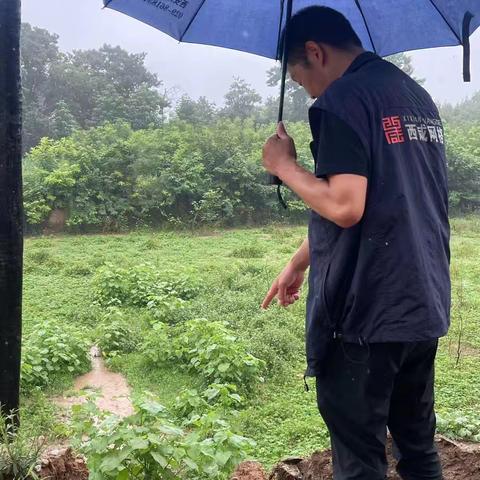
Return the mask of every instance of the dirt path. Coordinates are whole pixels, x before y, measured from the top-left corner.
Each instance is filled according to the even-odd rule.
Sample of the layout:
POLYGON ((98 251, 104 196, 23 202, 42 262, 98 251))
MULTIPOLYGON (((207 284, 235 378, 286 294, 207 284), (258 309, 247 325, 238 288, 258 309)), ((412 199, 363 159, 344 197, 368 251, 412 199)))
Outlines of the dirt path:
POLYGON ((107 411, 122 417, 128 416, 133 414, 133 407, 130 398, 130 389, 126 380, 121 374, 109 371, 106 367, 100 351, 97 346, 93 346, 90 353, 92 364, 92 370, 86 374, 79 377, 75 380, 74 389, 77 395, 73 396, 68 396, 54 397, 52 400, 59 406, 67 409, 73 405, 81 404, 86 402, 86 394, 92 391, 97 391, 99 396, 96 400, 97 406, 102 410, 107 411))

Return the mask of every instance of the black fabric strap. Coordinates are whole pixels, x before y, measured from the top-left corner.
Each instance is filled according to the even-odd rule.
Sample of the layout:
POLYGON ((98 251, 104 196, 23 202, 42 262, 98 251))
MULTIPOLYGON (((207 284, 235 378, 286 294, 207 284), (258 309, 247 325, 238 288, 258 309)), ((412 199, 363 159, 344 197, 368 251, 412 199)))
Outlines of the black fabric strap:
POLYGON ((283 184, 278 184, 277 187, 277 194, 278 200, 281 205, 284 209, 286 209, 288 208, 286 203, 282 195, 281 189, 282 185, 283 184))

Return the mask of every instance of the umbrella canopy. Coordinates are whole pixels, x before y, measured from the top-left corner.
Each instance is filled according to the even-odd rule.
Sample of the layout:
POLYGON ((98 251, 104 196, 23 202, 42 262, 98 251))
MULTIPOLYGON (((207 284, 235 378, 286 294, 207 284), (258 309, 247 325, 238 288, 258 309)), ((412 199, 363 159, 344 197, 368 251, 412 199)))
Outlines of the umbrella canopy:
MULTIPOLYGON (((282 53, 278 51, 279 33, 286 22, 286 0, 104 0, 105 6, 134 17, 162 31, 181 42, 213 45, 251 53, 279 60, 282 53)), ((365 48, 383 56, 405 51, 444 46, 463 45, 468 48, 468 38, 480 24, 480 0, 293 0, 293 14, 300 9, 314 5, 324 5, 334 8, 346 16, 361 39, 365 48)))

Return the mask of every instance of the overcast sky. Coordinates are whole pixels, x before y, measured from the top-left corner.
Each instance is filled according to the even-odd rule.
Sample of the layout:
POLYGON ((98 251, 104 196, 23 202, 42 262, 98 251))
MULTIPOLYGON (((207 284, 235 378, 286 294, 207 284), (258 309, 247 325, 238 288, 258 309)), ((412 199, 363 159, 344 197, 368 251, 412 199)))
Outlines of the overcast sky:
MULTIPOLYGON (((64 51, 75 49, 97 48, 104 44, 118 45, 131 52, 148 52, 146 62, 149 69, 156 72, 166 87, 179 95, 184 92, 195 98, 203 95, 220 105, 234 75, 245 79, 264 96, 277 93, 265 85, 266 72, 275 61, 247 54, 208 46, 181 44, 155 29, 109 9, 102 9, 102 0, 22 0, 23 20, 58 34, 60 47, 64 51)), ((412 53, 417 76, 426 78, 426 87, 437 101, 456 103, 480 90, 480 28, 472 35, 472 82, 466 85, 462 79, 462 47, 452 47, 421 51, 412 53)))

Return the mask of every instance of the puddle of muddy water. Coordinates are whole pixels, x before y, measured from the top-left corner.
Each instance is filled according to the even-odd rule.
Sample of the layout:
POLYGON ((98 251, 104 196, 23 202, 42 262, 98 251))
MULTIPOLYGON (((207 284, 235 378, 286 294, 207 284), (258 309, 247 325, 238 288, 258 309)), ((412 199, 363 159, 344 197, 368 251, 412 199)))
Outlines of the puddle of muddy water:
POLYGON ((74 388, 75 396, 63 396, 53 398, 54 403, 62 407, 66 408, 86 402, 85 394, 92 390, 97 391, 96 405, 102 410, 110 412, 124 418, 134 413, 133 407, 130 398, 130 389, 126 380, 121 374, 112 372, 107 369, 99 348, 97 346, 93 346, 90 351, 92 367, 91 371, 77 378, 74 383, 74 388))

